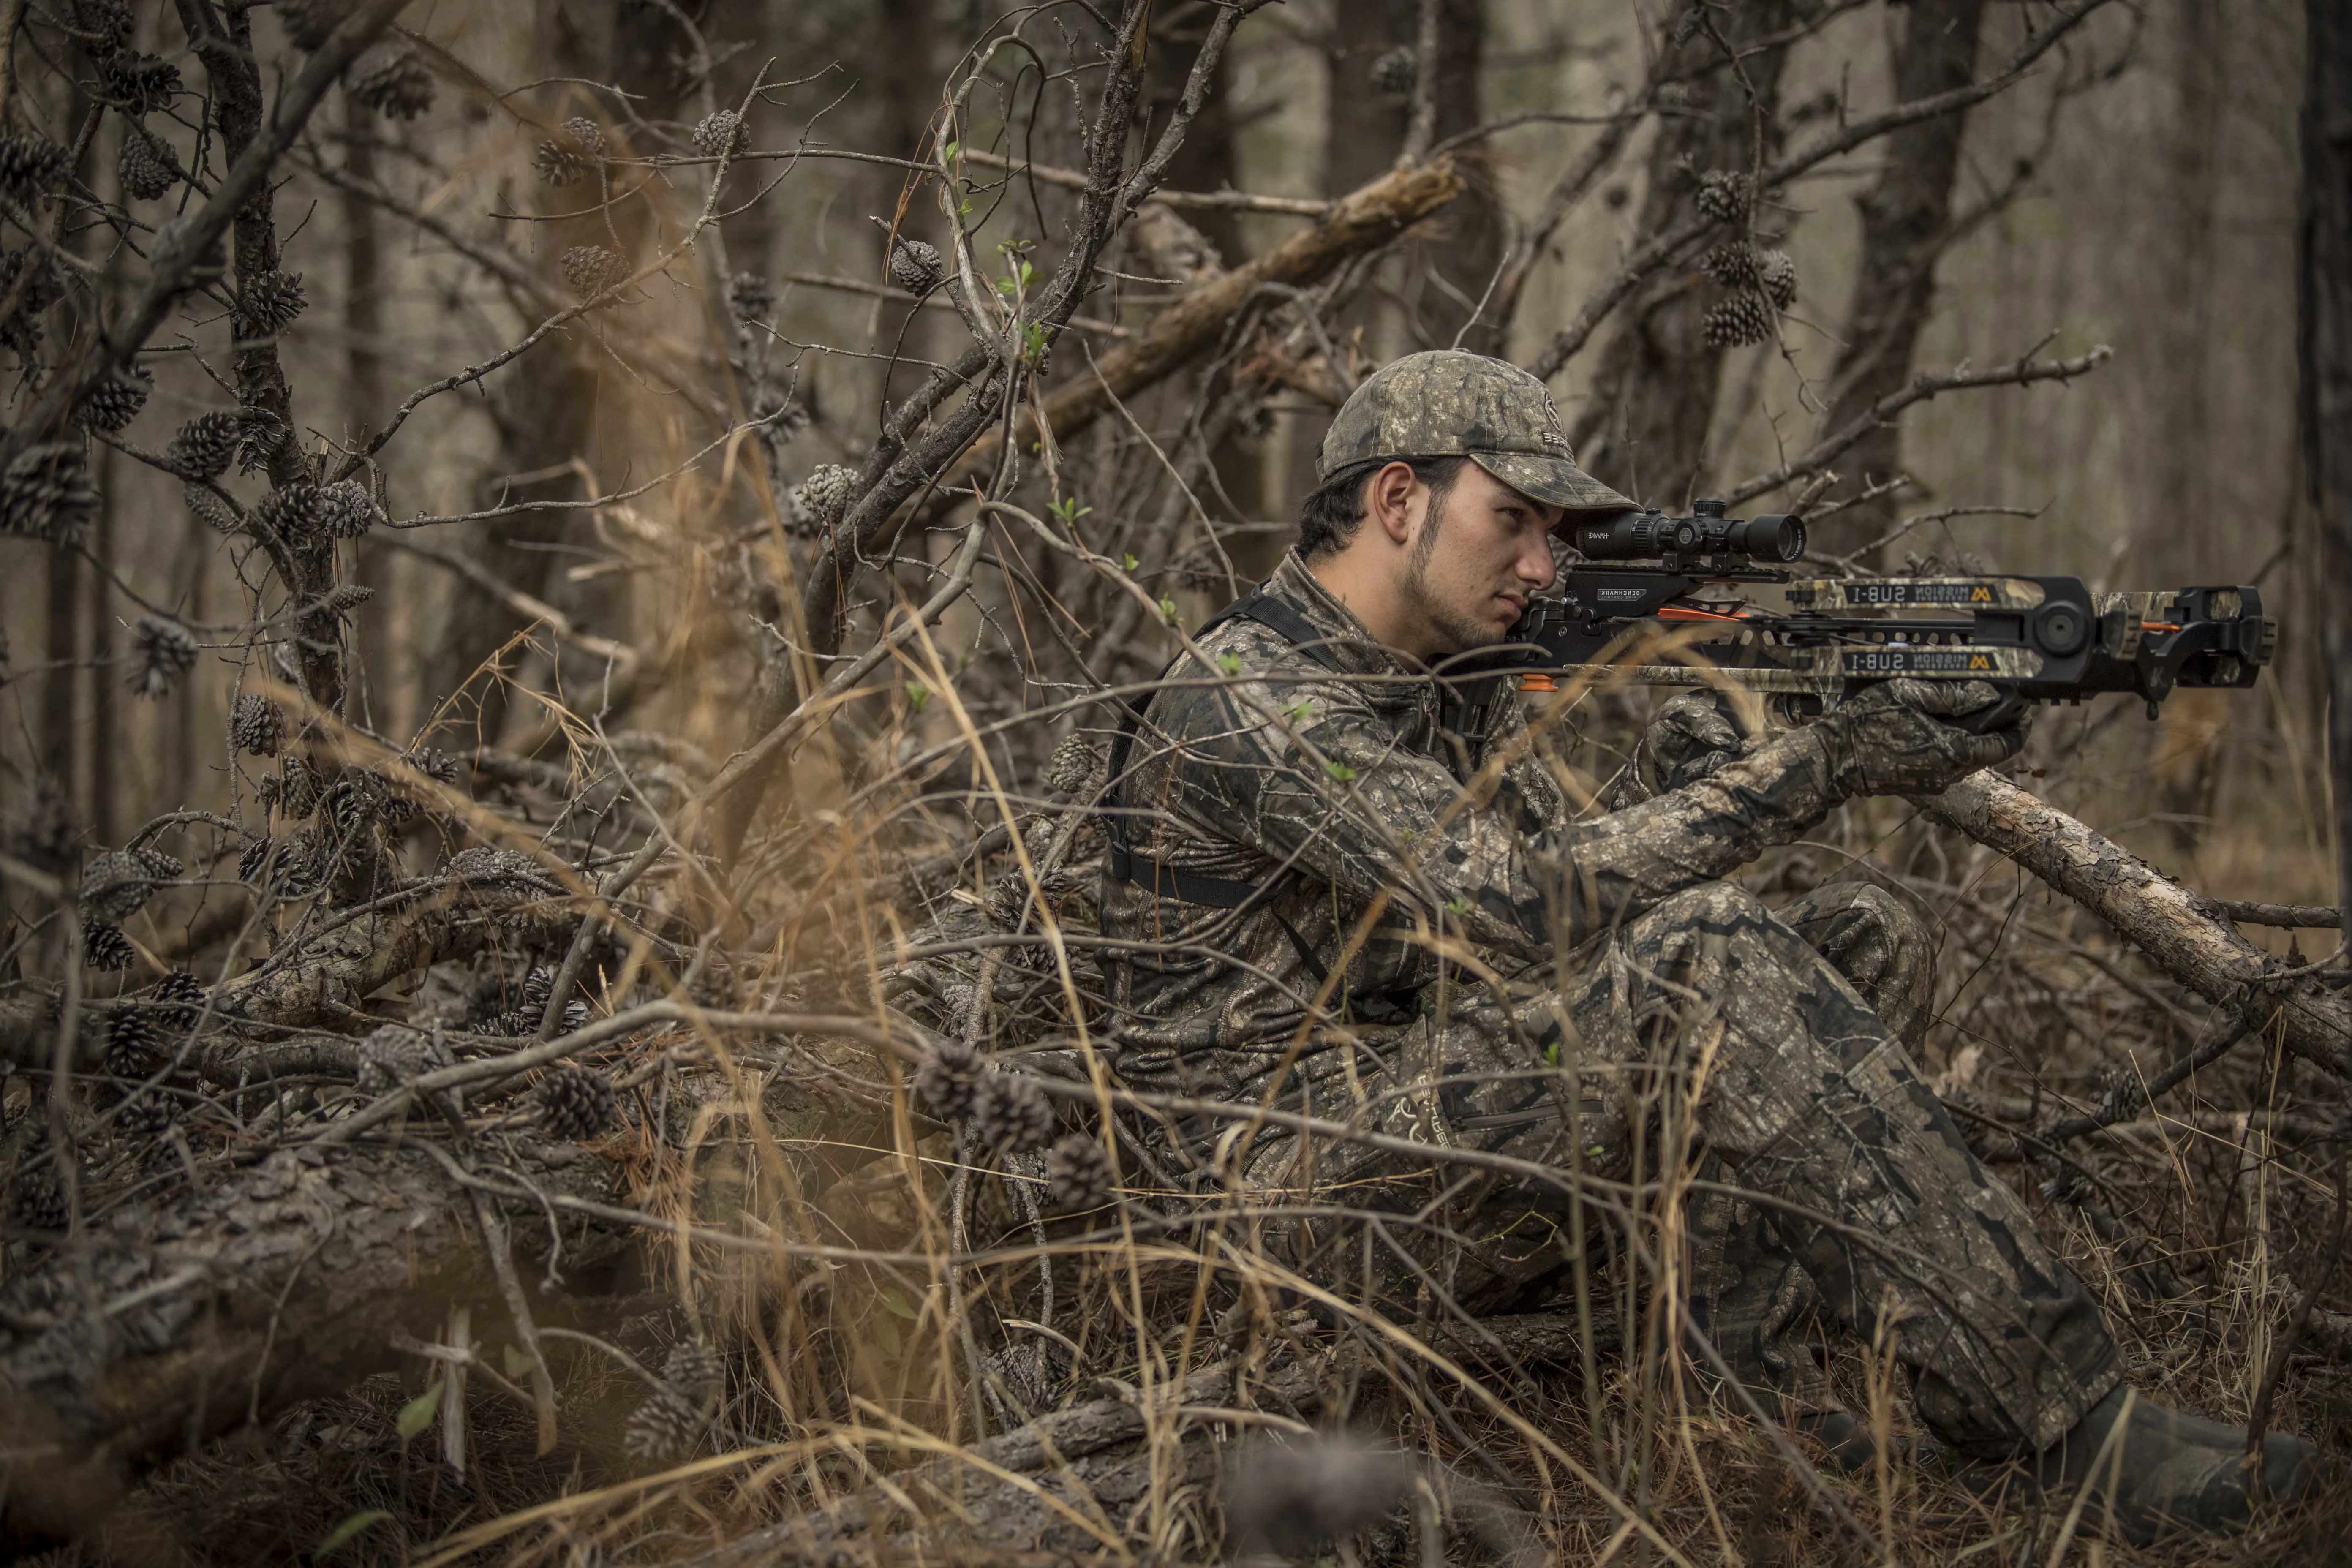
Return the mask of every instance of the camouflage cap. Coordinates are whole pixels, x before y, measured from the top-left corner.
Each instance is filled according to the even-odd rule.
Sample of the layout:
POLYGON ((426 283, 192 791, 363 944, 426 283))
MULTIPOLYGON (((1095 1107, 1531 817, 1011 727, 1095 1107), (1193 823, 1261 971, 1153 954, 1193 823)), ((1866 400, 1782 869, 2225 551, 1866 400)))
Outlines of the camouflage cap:
POLYGON ((1541 380, 1505 361, 1453 349, 1411 354, 1382 368, 1355 390, 1329 426, 1318 459, 1318 479, 1364 461, 1461 455, 1469 457, 1497 479, 1532 499, 1564 508, 1565 519, 1636 510, 1636 504, 1577 468, 1556 407, 1541 380))

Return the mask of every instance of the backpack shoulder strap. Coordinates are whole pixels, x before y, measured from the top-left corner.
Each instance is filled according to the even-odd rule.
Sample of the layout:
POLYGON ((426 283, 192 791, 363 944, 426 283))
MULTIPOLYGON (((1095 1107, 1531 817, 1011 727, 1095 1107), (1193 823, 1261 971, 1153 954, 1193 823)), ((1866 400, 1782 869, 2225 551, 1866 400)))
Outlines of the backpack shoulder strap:
MULTIPOLYGON (((1109 750, 1104 793, 1098 805, 1107 837, 1106 879, 1146 885, 1159 897, 1215 908, 1238 908, 1282 879, 1254 883, 1197 875, 1169 867, 1133 851, 1127 839, 1118 805, 1119 784, 1150 701, 1148 694, 1141 705, 1129 700, 1109 750)), ((1217 612, 1197 630, 1197 637, 1234 618, 1248 618, 1270 628, 1328 669, 1339 671, 1326 637, 1295 606, 1261 587, 1217 612)), ((1157 679, 1163 679, 1177 661, 1172 659, 1157 679)))

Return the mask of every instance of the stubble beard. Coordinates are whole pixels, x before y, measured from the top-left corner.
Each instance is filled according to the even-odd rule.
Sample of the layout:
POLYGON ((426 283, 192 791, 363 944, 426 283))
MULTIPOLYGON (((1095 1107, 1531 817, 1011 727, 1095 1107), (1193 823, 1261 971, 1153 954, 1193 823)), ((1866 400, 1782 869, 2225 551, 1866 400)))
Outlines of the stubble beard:
POLYGON ((1508 638, 1507 631, 1498 632, 1466 617, 1444 604, 1429 584, 1427 572, 1438 541, 1442 513, 1432 515, 1411 552, 1402 586, 1405 601, 1452 645, 1443 651, 1444 658, 1501 643, 1508 638))

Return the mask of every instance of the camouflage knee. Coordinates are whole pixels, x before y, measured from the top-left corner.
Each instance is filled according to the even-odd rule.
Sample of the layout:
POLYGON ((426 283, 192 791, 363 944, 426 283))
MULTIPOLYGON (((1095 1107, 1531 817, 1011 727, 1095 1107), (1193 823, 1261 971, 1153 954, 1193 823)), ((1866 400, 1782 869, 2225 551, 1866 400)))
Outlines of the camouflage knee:
POLYGON ((1825 885, 1781 908, 1778 915, 1850 983, 1908 1050, 1918 1050, 1932 1013, 1937 942, 1931 927, 1908 901, 1869 882, 1846 881, 1825 885))

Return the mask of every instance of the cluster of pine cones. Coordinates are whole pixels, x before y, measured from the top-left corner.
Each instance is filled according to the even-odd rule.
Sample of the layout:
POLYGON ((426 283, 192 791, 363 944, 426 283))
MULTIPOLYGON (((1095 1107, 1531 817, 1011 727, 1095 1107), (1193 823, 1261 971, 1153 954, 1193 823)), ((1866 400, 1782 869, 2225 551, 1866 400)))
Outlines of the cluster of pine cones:
MULTIPOLYGON (((1023 1154, 1046 1148, 1055 1132, 1055 1118, 1051 1100, 1034 1077, 984 1061, 975 1045, 942 1039, 933 1046, 914 1077, 917 1094, 942 1120, 966 1127, 980 1145, 1008 1154, 1023 1154)), ((1048 1206, 1063 1212, 1102 1208, 1117 1200, 1117 1173, 1108 1152, 1094 1137, 1077 1131, 1051 1143, 1045 1159, 1048 1206)))
MULTIPOLYGON (((1700 258, 1699 268, 1724 293, 1704 314, 1700 327, 1702 340, 1707 347, 1724 349, 1767 342, 1775 335, 1779 313, 1794 304, 1798 283, 1794 260, 1783 250, 1757 245, 1743 234, 1716 245, 1700 258)), ((1701 215, 1717 223, 1746 229, 1751 227, 1756 198, 1753 180, 1744 173, 1717 170, 1700 175, 1695 203, 1701 215)))

